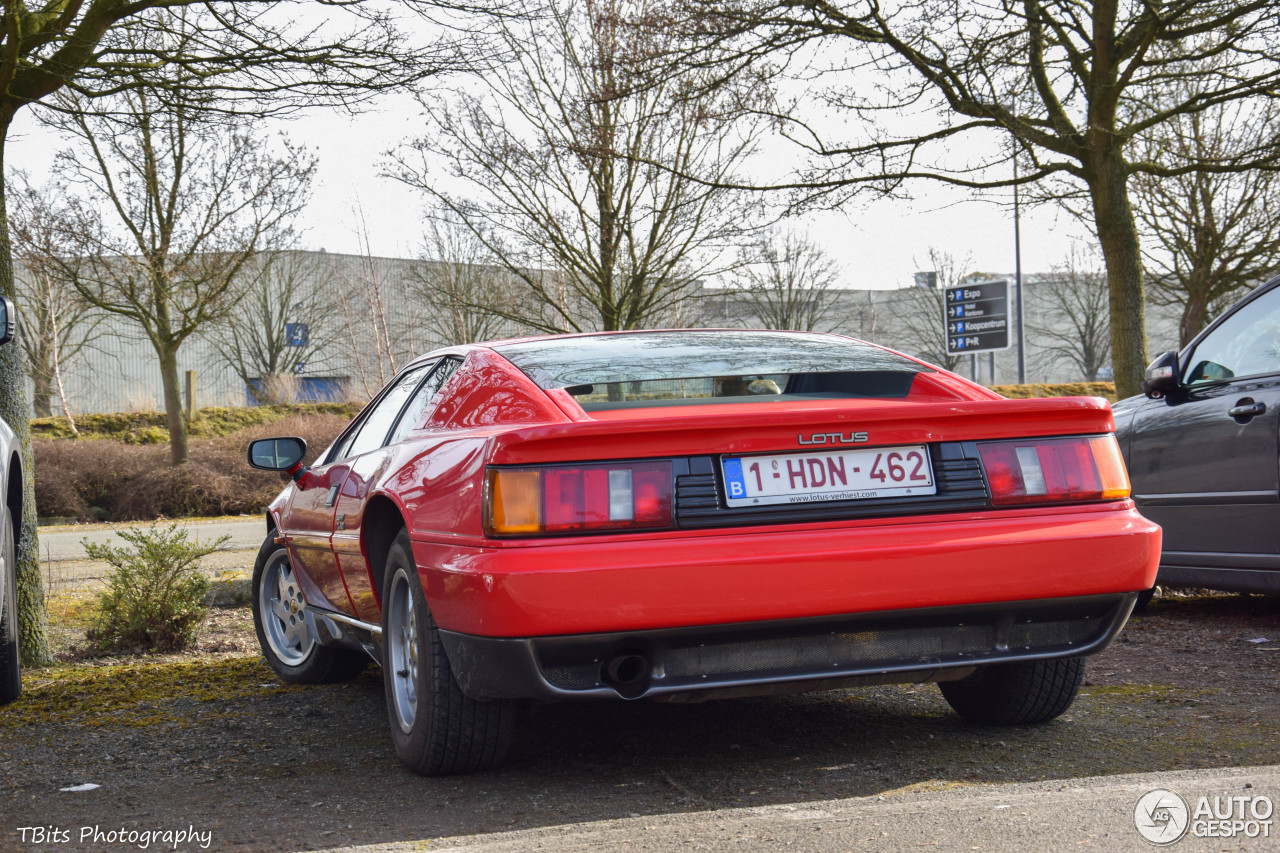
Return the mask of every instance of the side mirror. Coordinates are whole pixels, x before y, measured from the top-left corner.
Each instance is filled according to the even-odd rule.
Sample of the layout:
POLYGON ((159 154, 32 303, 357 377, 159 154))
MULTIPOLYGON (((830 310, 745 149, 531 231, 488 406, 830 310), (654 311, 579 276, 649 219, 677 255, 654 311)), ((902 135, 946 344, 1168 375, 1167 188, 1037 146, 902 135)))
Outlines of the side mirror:
POLYGON ((13 339, 16 333, 16 313, 14 305, 11 299, 5 296, 0 296, 0 345, 7 343, 13 339))
POLYGON ((1143 384, 1144 393, 1151 399, 1157 399, 1166 396, 1180 387, 1179 374, 1178 355, 1176 351, 1170 351, 1164 353, 1155 359, 1146 369, 1143 384))
POLYGON ((306 454, 307 446, 305 440, 299 437, 278 437, 252 441, 248 446, 247 459, 249 465, 257 469, 288 472, 295 481, 300 481, 306 472, 301 463, 306 454))

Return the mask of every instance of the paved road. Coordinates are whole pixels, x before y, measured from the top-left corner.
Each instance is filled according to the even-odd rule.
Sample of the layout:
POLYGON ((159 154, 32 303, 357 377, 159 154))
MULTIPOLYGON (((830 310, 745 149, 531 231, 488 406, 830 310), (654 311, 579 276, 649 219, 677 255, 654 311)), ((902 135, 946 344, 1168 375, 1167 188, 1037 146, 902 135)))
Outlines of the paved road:
MULTIPOLYGON (((87 525, 82 527, 66 526, 43 528, 38 532, 41 561, 56 562, 82 560, 86 558, 82 543, 85 539, 97 543, 109 542, 123 544, 112 527, 104 525, 87 525)), ((262 543, 265 532, 264 520, 258 517, 239 519, 211 519, 187 520, 178 522, 189 531, 189 535, 200 540, 211 540, 223 535, 232 537, 225 547, 229 550, 257 550, 262 543)), ((122 528, 134 526, 126 523, 115 526, 122 528)), ((144 522, 135 526, 146 526, 144 522)))
MULTIPOLYGON (((1186 836, 1166 848, 1174 851, 1273 850, 1280 846, 1280 815, 1273 815, 1265 831, 1261 823, 1243 827, 1259 837, 1215 838, 1194 837, 1191 833, 1205 829, 1193 819, 1201 796, 1225 809, 1226 797, 1267 796, 1272 804, 1280 800, 1280 766, 1259 767, 1138 774, 1019 784, 973 786, 932 793, 891 793, 870 797, 617 819, 476 836, 433 839, 430 848, 458 853, 521 853, 532 850, 571 851, 643 850, 658 853, 692 851, 862 851, 970 850, 1019 852, 1035 850, 1138 851, 1157 848, 1141 839, 1134 825, 1135 806, 1144 793, 1160 787, 1182 795, 1193 817, 1186 836)), ((422 850, 422 841, 334 849, 331 853, 363 853, 422 850)), ((1271 806, 1259 806, 1259 812, 1271 813, 1271 806)))

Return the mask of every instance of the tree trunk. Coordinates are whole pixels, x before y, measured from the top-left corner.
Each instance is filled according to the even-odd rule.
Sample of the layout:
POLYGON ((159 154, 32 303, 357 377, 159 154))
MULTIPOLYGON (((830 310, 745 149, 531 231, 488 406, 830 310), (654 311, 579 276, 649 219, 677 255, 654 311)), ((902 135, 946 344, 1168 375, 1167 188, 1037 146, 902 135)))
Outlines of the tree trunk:
POLYGON ((1090 185, 1095 223, 1108 275, 1112 360, 1117 396, 1121 399, 1141 393, 1141 383, 1149 358, 1145 326, 1145 293, 1139 240, 1127 192, 1127 170, 1118 150, 1105 150, 1097 153, 1090 164, 1090 185))
POLYGON ((187 463, 189 459, 187 435, 179 384, 177 360, 177 345, 171 344, 156 347, 160 362, 166 417, 170 437, 171 461, 174 466, 187 463))
MULTIPOLYGON (((19 641, 23 662, 26 666, 42 666, 52 662, 47 635, 47 622, 39 558, 33 473, 34 469, 29 418, 30 410, 26 395, 26 362, 20 346, 16 341, 0 347, 0 417, 13 429, 22 464, 22 509, 16 525, 17 564, 16 568, 19 618, 19 641)), ((0 291, 12 298, 15 293, 12 256, 5 202, 4 149, 13 113, 0 114, 0 291)))
POLYGON ((1200 331, 1204 329, 1208 322, 1208 299, 1206 294, 1194 293, 1189 293, 1180 320, 1180 347, 1186 347, 1200 331))
POLYGON ((52 413, 52 405, 51 400, 53 393, 53 386, 52 377, 32 370, 31 375, 33 386, 33 406, 34 416, 38 418, 50 417, 52 413))

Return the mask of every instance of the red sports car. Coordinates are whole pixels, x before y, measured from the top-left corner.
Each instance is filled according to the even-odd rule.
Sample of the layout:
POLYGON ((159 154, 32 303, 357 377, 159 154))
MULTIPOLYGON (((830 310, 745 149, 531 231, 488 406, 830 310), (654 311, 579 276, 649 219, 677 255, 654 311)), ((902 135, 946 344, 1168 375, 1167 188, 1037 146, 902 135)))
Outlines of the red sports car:
POLYGON ((1104 648, 1123 626, 1138 592, 1152 586, 1160 552, 1160 530, 1135 512, 1106 401, 1093 398, 1008 400, 945 371, 883 348, 841 336, 769 331, 696 330, 573 335, 451 347, 417 358, 395 378, 308 470, 298 438, 265 439, 249 446, 251 465, 290 472, 294 480, 271 505, 254 577, 254 612, 261 649, 276 673, 292 684, 352 679, 372 657, 382 668, 394 747, 405 764, 421 774, 444 774, 492 768, 504 758, 518 700, 679 701, 896 682, 934 682, 961 716, 982 724, 1036 723, 1055 718, 1071 704, 1082 680, 1085 656, 1104 648))

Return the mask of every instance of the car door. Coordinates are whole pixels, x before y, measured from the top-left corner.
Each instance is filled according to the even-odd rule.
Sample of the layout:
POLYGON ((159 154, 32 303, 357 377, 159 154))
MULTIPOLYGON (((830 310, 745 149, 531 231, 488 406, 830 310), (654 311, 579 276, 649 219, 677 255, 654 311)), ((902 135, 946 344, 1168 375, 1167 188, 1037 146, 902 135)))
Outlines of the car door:
POLYGON ((1164 528, 1162 565, 1195 567, 1280 568, 1280 287, 1272 286, 1237 305, 1202 334, 1181 356, 1183 390, 1163 398, 1143 401, 1134 415, 1129 460, 1134 496, 1141 512, 1164 528))
POLYGON ((381 607, 361 544, 361 526, 365 507, 377 482, 394 456, 393 447, 410 431, 424 421, 429 405, 447 378, 459 364, 457 359, 447 358, 419 366, 417 370, 406 374, 396 395, 399 401, 394 412, 370 424, 367 433, 355 440, 347 451, 351 472, 338 494, 332 544, 339 567, 357 615, 362 619, 377 622, 380 618, 381 607))
POLYGON ((349 465, 341 462, 318 465, 310 469, 307 489, 295 488, 289 506, 281 518, 281 524, 293 565, 301 569, 301 580, 306 600, 315 606, 351 613, 351 603, 341 577, 331 544, 335 505, 339 489, 349 473, 349 465))
POLYGON ((311 469, 306 489, 295 489, 289 509, 282 520, 291 556, 316 588, 307 590, 308 600, 322 607, 329 607, 348 614, 358 614, 360 609, 345 582, 332 542, 340 492, 348 483, 352 475, 352 463, 367 445, 377 446, 403 407, 404 403, 431 366, 427 364, 413 367, 394 380, 341 438, 321 463, 311 469), (325 601, 314 601, 314 592, 319 592, 325 601))

